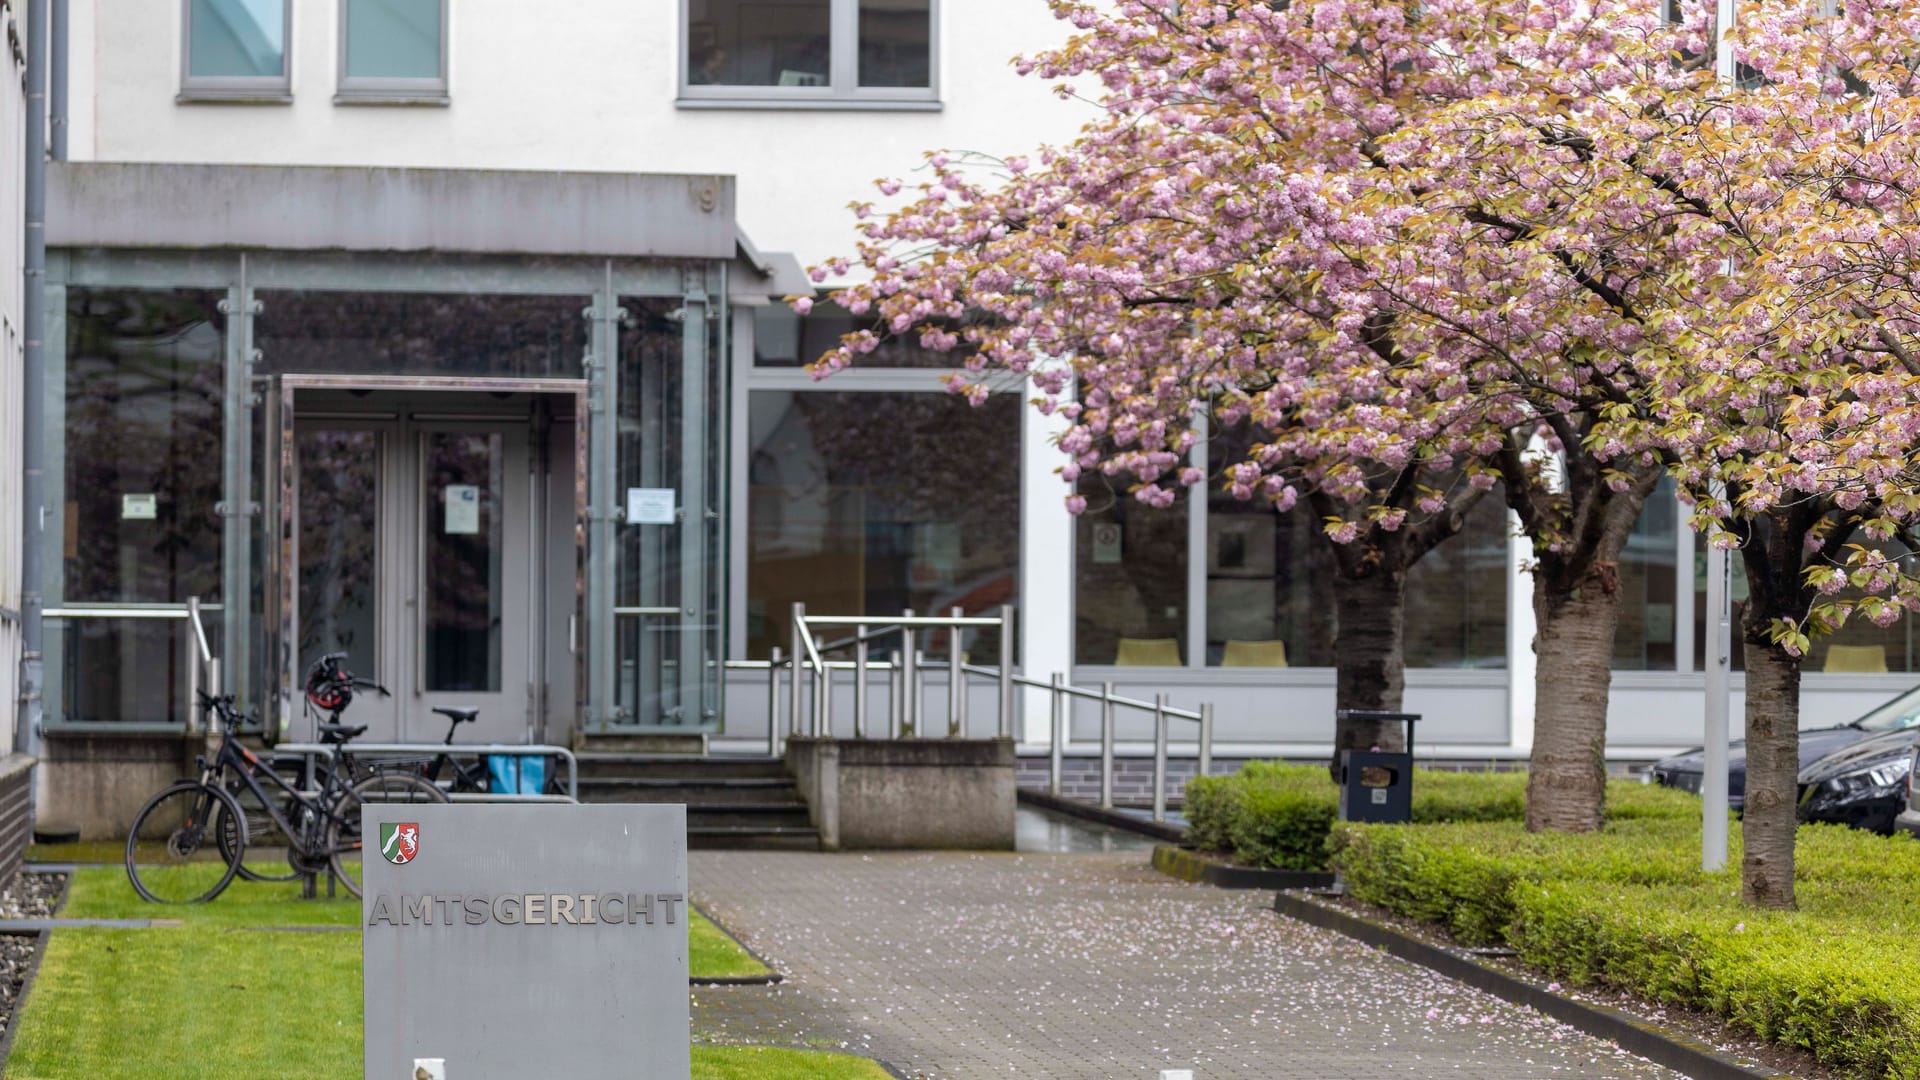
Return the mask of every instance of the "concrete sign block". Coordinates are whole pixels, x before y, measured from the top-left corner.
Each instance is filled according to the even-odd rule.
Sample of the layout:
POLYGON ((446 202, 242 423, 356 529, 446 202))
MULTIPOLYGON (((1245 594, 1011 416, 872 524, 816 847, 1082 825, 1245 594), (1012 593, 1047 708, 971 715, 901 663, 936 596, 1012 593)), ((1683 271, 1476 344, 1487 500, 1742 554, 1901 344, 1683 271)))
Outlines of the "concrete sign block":
POLYGON ((453 1080, 518 1080, 539 1075, 580 1079, 689 1077, 686 830, 684 806, 519 804, 369 805, 363 807, 365 1074, 369 1080, 412 1078, 421 1070, 453 1080))

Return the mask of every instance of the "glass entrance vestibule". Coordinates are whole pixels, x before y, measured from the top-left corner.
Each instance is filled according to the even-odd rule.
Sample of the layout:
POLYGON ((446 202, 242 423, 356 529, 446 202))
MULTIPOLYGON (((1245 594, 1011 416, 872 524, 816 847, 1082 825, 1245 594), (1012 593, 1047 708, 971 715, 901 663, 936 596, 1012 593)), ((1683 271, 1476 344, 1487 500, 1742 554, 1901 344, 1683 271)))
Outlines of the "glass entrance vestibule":
POLYGON ((475 706, 481 721, 462 739, 565 741, 575 732, 711 732, 719 722, 724 626, 727 261, 385 253, 62 249, 49 253, 49 504, 63 509, 47 525, 48 730, 179 731, 186 725, 187 659, 177 615, 197 598, 229 690, 278 737, 310 737, 300 704, 302 673, 320 654, 345 651, 350 669, 386 684, 393 697, 362 696, 348 717, 384 739, 438 739, 447 729, 434 707, 475 706))

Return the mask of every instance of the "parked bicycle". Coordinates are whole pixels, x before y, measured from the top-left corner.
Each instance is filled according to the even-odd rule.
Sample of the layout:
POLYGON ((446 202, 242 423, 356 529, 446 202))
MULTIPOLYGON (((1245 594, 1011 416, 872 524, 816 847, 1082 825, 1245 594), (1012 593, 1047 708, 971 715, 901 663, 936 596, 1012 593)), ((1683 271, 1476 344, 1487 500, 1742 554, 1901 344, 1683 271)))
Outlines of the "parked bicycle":
MULTIPOLYGON (((343 725, 341 716, 354 699, 354 690, 367 689, 391 696, 381 683, 354 675, 344 667, 347 652, 330 652, 309 666, 303 682, 303 715, 317 729, 323 724, 343 725)), ((267 795, 281 799, 281 811, 291 819, 298 813, 288 798, 276 794, 287 787, 313 792, 325 786, 332 762, 291 755, 253 762, 256 768, 268 767, 284 782, 267 788, 267 795)), ((249 837, 256 841, 270 837, 276 829, 265 803, 235 777, 227 787, 242 809, 249 837)), ((385 759, 370 764, 355 757, 344 742, 336 753, 349 782, 358 782, 379 772, 417 772, 423 759, 385 759)), ((267 882, 294 881, 304 874, 289 859, 284 869, 261 861, 243 862, 236 871, 242 879, 267 882)))
POLYGON ((415 773, 380 771, 356 778, 344 744, 365 731, 365 727, 321 722, 318 734, 334 747, 317 790, 308 793, 284 778, 238 741, 234 733, 242 719, 231 697, 202 695, 200 702, 221 742, 214 758, 199 757, 200 778, 182 780, 156 794, 137 815, 125 849, 129 879, 142 898, 159 903, 191 903, 212 900, 241 872, 252 836, 247 815, 230 789, 242 788, 286 842, 287 859, 296 876, 330 871, 354 896, 360 896, 361 807, 370 803, 445 803, 447 794, 415 773))

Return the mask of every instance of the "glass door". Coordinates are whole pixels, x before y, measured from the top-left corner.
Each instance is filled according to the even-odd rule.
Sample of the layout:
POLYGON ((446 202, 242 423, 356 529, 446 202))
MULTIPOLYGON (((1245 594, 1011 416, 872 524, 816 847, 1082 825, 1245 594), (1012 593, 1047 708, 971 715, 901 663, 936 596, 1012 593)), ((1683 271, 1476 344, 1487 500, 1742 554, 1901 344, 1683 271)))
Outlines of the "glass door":
POLYGON ((347 670, 387 686, 390 699, 370 691, 357 695, 342 720, 368 726, 367 741, 437 742, 445 737, 450 720, 435 708, 475 708, 477 719, 459 728, 458 742, 526 742, 533 699, 534 605, 538 522, 531 506, 527 425, 507 422, 422 421, 397 413, 365 418, 298 420, 292 440, 294 461, 292 710, 289 736, 304 741, 315 734, 300 705, 305 672, 321 655, 345 651, 347 670))
POLYGON ((413 555, 405 618, 410 658, 411 739, 441 739, 449 722, 431 710, 444 707, 478 708, 478 720, 460 729, 458 741, 526 742, 530 719, 531 580, 534 521, 528 498, 527 434, 524 426, 484 428, 439 425, 415 432, 413 555))

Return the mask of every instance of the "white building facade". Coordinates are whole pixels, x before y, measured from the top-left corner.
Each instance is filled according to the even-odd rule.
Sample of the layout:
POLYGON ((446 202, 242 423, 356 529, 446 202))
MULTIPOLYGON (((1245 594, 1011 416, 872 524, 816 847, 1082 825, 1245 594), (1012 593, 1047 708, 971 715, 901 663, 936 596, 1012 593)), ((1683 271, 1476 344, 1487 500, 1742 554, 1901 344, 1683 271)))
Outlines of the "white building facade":
MULTIPOLYGON (((1052 427, 1013 386, 977 410, 942 392, 940 360, 903 341, 823 383, 801 369, 852 324, 824 304, 803 320, 777 301, 808 286, 797 268, 852 249, 849 203, 938 148, 1013 154, 1068 140, 1087 113, 1007 62, 1064 36, 1039 0, 589 0, 545 6, 494 0, 69 0, 69 159, 52 176, 48 384, 66 387, 49 446, 55 516, 47 709, 52 742, 166 737, 186 724, 172 626, 124 610, 178 611, 195 596, 212 612, 230 688, 295 735, 299 672, 329 650, 401 692, 354 715, 389 737, 439 738, 433 707, 482 707, 491 737, 551 739, 616 731, 697 733, 720 749, 766 745, 767 673, 740 666, 787 642, 792 603, 825 614, 1019 610, 1018 657, 1027 674, 1217 710, 1217 756, 1320 755, 1331 739, 1335 610, 1316 524, 1199 491, 1160 511, 1091 491, 1086 516, 1066 514, 1052 427)), ((1533 666, 1527 549, 1490 504, 1415 572, 1408 612, 1407 707, 1422 714, 1421 756, 1511 760, 1531 745, 1533 666)), ((1609 755, 1639 761, 1699 740, 1704 593, 1700 544, 1665 491, 1651 505, 1625 555, 1609 755)), ((1904 623, 1812 657, 1803 714, 1808 725, 1843 721, 1912 681, 1920 651, 1904 623)), ((1050 743, 1045 709, 1030 701, 1018 737, 1028 753, 1050 743)), ((976 694, 968 730, 992 731, 992 694, 976 694)), ((1072 741, 1090 749, 1098 716, 1076 710, 1072 741)), ((973 658, 992 658, 998 644, 986 633, 960 642, 973 658)), ((1121 752, 1138 752, 1146 727, 1126 721, 1121 752)), ((1215 466, 1235 454, 1231 432, 1206 450, 1215 466)))

